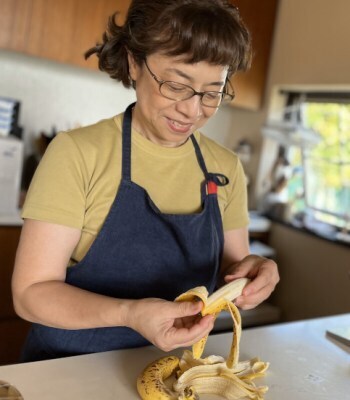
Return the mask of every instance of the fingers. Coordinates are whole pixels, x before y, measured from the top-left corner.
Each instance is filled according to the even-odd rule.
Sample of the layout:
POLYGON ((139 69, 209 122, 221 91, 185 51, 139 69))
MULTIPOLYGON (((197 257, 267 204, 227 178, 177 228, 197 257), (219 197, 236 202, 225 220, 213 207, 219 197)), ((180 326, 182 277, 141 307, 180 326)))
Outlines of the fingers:
POLYGON ((259 304, 265 300, 270 296, 272 291, 271 290, 270 286, 266 286, 260 290, 249 295, 242 295, 235 299, 234 303, 238 307, 245 310, 254 308, 255 307, 259 304))
POLYGON ((202 301, 198 301, 192 302, 185 301, 183 302, 174 303, 175 306, 172 315, 176 318, 180 318, 197 315, 201 311, 203 307, 203 303, 202 301))
POLYGON ((170 350, 179 347, 183 347, 190 346, 209 334, 212 329, 214 325, 215 318, 211 315, 207 315, 194 324, 189 328, 184 327, 179 329, 173 327, 166 333, 165 338, 170 343, 172 343, 170 350))
POLYGON ((164 302, 160 303, 161 307, 158 307, 158 312, 153 318, 154 323, 148 323, 152 320, 152 316, 142 327, 141 333, 151 341, 157 347, 164 351, 170 351, 176 348, 181 347, 189 346, 198 341, 209 333, 213 327, 215 318, 210 315, 203 317, 199 314, 203 306, 203 302, 189 302, 164 302))
POLYGON ((257 273, 260 265, 267 261, 272 261, 262 257, 254 255, 249 255, 242 260, 236 264, 235 263, 233 271, 226 275, 224 279, 227 282, 232 281, 230 280, 246 277, 253 278, 257 273))
POLYGON ((235 266, 233 273, 225 276, 225 281, 228 282, 241 277, 247 277, 251 279, 251 282, 244 288, 241 296, 236 299, 235 304, 242 309, 249 309, 254 307, 269 297, 279 280, 278 268, 275 262, 269 259, 253 255, 250 255, 242 260, 242 261, 235 266))
POLYGON ((274 261, 267 259, 263 259, 258 263, 256 264, 252 270, 248 273, 248 277, 253 280, 243 289, 243 295, 247 296, 254 293, 257 293, 265 288, 270 288, 270 294, 274 288, 279 281, 279 277, 276 263, 274 261))
POLYGON ((177 303, 178 307, 176 315, 181 324, 174 323, 173 329, 170 329, 167 333, 169 340, 173 341, 175 347, 186 346, 191 345, 205 336, 210 332, 214 325, 215 317, 211 315, 209 315, 202 317, 198 315, 203 307, 203 303, 199 301, 197 302, 185 302, 177 303), (170 336, 174 335, 173 340, 170 336))

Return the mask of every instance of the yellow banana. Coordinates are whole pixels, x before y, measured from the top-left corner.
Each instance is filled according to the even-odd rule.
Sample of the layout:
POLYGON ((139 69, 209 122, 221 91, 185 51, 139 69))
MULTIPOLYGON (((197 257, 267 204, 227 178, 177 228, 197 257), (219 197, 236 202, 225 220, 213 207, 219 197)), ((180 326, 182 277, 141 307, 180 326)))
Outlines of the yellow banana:
POLYGON ((175 356, 167 356, 151 363, 147 366, 137 380, 137 389, 140 395, 143 400, 176 400, 180 399, 187 400, 197 400, 198 398, 193 390, 189 387, 185 386, 179 393, 175 393, 167 387, 164 381, 171 376, 178 366, 179 364, 179 358, 175 356))
POLYGON ((17 400, 23 400, 23 398, 19 391, 13 386, 6 382, 0 380, 0 399, 17 400))
POLYGON ((206 287, 196 287, 179 296, 175 301, 194 301, 199 299, 203 302, 202 315, 212 314, 216 317, 223 309, 229 311, 233 320, 233 339, 230 351, 226 360, 220 356, 212 355, 206 358, 201 358, 208 336, 203 338, 192 346, 192 351, 185 350, 181 359, 174 356, 169 356, 155 361, 147 366, 137 380, 138 392, 143 400, 199 400, 199 394, 214 394, 219 395, 229 400, 235 400, 243 398, 248 398, 256 400, 261 400, 267 390, 266 386, 256 387, 252 380, 263 375, 268 367, 268 363, 264 363, 257 358, 239 363, 239 346, 241 334, 241 319, 239 311, 232 301, 241 294, 243 289, 250 280, 243 278, 231 282, 221 288, 208 297, 208 293, 206 287), (177 378, 173 385, 173 391, 164 382, 172 375, 177 378))

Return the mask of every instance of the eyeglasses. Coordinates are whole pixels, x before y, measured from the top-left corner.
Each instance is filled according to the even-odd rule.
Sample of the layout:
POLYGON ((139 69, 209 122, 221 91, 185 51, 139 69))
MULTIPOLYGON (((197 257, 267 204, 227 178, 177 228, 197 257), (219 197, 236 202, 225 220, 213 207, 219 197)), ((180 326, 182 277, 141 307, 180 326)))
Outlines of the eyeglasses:
MULTIPOLYGON (((195 90, 190 86, 177 82, 160 80, 150 69, 145 58, 144 62, 149 72, 153 78, 158 84, 160 93, 166 98, 176 101, 180 101, 187 100, 191 98, 196 95, 200 95, 200 100, 202 105, 208 107, 214 108, 218 108, 221 104, 231 102, 234 98, 234 93, 231 94, 224 91, 209 91, 199 92, 195 90)), ((229 84, 231 83, 227 81, 229 84)))

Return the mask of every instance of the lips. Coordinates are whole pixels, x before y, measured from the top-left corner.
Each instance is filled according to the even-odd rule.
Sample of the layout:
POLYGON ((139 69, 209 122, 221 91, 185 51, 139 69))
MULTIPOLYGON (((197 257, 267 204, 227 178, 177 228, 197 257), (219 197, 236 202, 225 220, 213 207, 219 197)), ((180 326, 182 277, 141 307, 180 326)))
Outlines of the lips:
POLYGON ((175 120, 169 119, 171 118, 166 118, 168 125, 172 131, 180 133, 186 133, 190 130, 193 125, 193 123, 186 123, 175 120))

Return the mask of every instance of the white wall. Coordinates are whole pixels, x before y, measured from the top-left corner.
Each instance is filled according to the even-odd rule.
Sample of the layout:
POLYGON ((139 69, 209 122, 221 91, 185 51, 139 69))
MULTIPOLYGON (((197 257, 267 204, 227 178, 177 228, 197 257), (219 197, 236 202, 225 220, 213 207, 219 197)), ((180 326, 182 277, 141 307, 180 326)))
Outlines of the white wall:
POLYGON ((57 63, 12 52, 0 50, 0 96, 15 98, 21 101, 20 124, 25 128, 24 137, 27 153, 30 149, 31 138, 39 134, 42 130, 50 132, 53 125, 59 130, 69 129, 80 125, 87 125, 104 118, 110 117, 119 113, 130 103, 135 99, 134 91, 125 89, 122 85, 111 79, 106 74, 57 63))

